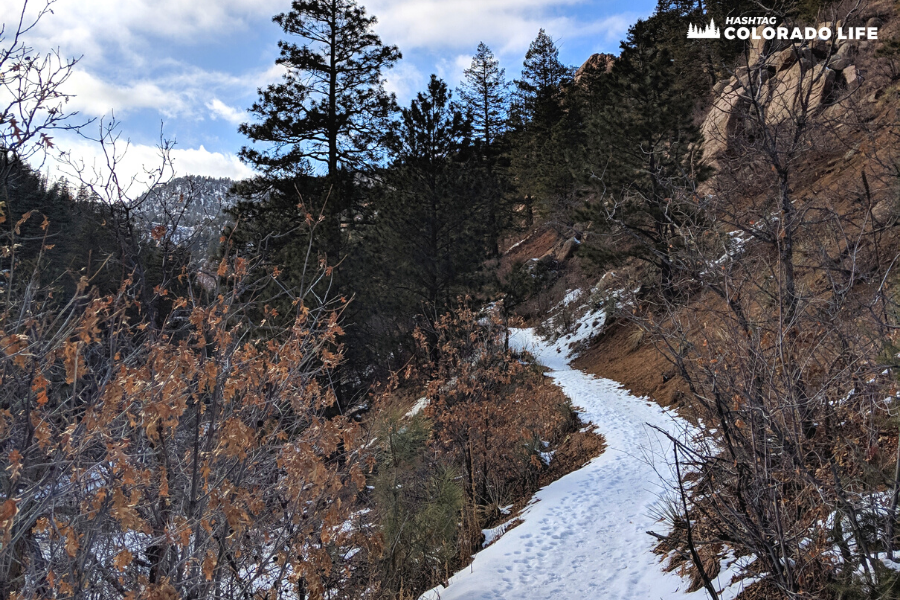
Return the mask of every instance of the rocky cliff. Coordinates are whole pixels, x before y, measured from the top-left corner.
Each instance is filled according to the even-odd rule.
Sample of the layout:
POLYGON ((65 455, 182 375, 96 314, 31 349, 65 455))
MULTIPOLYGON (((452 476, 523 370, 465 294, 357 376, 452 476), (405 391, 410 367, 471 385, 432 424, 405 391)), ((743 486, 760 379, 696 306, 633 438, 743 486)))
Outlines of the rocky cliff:
MULTIPOLYGON (((742 119, 749 114, 772 128, 793 120, 806 118, 852 97, 867 99, 861 89, 880 41, 841 39, 834 33, 829 39, 799 40, 753 40, 748 42, 743 56, 729 78, 720 80, 713 89, 713 103, 701 126, 704 155, 713 165, 729 147, 742 119)), ((894 28, 886 26, 887 13, 874 14, 878 7, 874 5, 867 14, 852 15, 846 22, 840 20, 817 23, 817 29, 827 28, 833 32, 841 28, 856 27, 879 28, 882 38, 888 37, 894 28)))

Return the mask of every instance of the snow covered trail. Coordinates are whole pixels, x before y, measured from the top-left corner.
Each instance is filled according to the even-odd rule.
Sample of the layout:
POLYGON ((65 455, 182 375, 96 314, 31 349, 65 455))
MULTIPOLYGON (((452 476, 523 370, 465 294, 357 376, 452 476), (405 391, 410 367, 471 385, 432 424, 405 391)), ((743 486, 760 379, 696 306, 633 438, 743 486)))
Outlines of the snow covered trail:
MULTIPOLYGON (((524 522, 479 553, 470 566, 453 576, 447 588, 440 586, 424 594, 421 600, 647 600, 704 599, 704 590, 687 595, 688 581, 672 573, 663 573, 659 555, 651 553, 655 542, 645 531, 661 528, 654 515, 662 488, 660 476, 671 477, 667 461, 671 448, 662 435, 647 426, 654 425, 674 434, 683 433, 688 425, 674 414, 649 401, 632 396, 614 381, 596 378, 569 367, 565 342, 551 344, 537 337, 531 329, 515 330, 509 344, 530 351, 576 406, 583 421, 590 421, 606 439, 608 449, 595 460, 540 490, 520 516, 524 522)), ((726 587, 732 577, 724 568, 716 587, 726 587)), ((732 599, 739 590, 727 590, 722 599, 732 599)))

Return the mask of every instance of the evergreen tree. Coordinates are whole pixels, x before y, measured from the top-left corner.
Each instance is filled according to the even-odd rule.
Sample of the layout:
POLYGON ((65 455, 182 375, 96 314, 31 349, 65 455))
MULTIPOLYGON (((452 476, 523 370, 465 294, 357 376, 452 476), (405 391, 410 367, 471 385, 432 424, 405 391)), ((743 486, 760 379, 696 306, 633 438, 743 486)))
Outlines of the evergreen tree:
POLYGON ((435 175, 445 160, 466 148, 471 140, 472 120, 465 115, 459 105, 452 101, 452 95, 445 82, 432 74, 425 92, 420 92, 408 108, 402 110, 400 120, 392 128, 388 138, 388 146, 397 167, 416 168, 430 177, 435 175))
POLYGON ((505 69, 499 68, 499 61, 484 43, 480 43, 469 68, 464 71, 465 80, 460 90, 460 95, 466 107, 472 116, 474 129, 482 141, 488 146, 504 131, 508 108, 508 85, 505 79, 505 69))
POLYGON ((260 122, 242 124, 239 130, 253 141, 270 144, 266 149, 242 148, 241 158, 267 173, 294 175, 308 160, 324 163, 331 176, 342 166, 354 166, 371 154, 395 102, 383 89, 382 72, 402 57, 396 46, 384 46, 372 29, 377 21, 353 0, 294 0, 291 11, 277 15, 274 19, 288 35, 300 37, 300 44, 283 40, 279 42, 280 56, 276 62, 287 69, 282 82, 269 85, 250 109, 260 122))
POLYGON ((517 181, 522 200, 529 209, 529 216, 535 210, 546 215, 566 205, 566 200, 572 197, 574 184, 573 169, 567 160, 571 150, 578 147, 583 129, 576 106, 566 101, 571 82, 572 69, 560 63, 558 47, 542 28, 537 37, 531 44, 525 58, 521 79, 515 81, 516 90, 510 116, 510 123, 513 130, 510 154, 511 175, 517 181))
POLYGON ((267 86, 251 109, 259 122, 242 124, 239 130, 253 141, 265 143, 263 148, 243 147, 240 157, 266 175, 263 184, 290 190, 293 180, 306 187, 304 177, 314 173, 313 164, 326 166, 328 180, 319 196, 303 198, 311 214, 322 215, 324 222, 318 229, 314 249, 336 264, 344 252, 346 232, 353 223, 359 207, 354 204, 355 194, 347 192, 354 180, 352 170, 361 166, 377 152, 395 105, 394 97, 384 91, 382 72, 402 57, 395 46, 385 46, 372 30, 376 20, 353 0, 294 0, 291 11, 277 15, 274 19, 288 35, 299 38, 299 42, 279 41, 281 53, 277 63, 288 69, 281 82, 267 86), (276 183, 277 179, 287 180, 288 184, 276 183))
POLYGON ((563 87, 571 79, 572 69, 560 62, 558 49, 554 41, 542 28, 537 37, 530 45, 524 61, 521 79, 514 82, 516 87, 515 117, 523 122, 531 122, 545 127, 552 124, 558 118, 563 87))
POLYGON ((366 205, 368 225, 354 239, 350 253, 342 268, 349 286, 347 293, 355 298, 345 313, 348 357, 361 365, 384 364, 392 358, 394 368, 412 352, 409 335, 418 322, 416 315, 424 315, 431 325, 459 295, 477 294, 486 282, 482 270, 485 260, 495 252, 499 233, 509 220, 505 180, 490 155, 473 146, 471 116, 455 102, 445 83, 432 75, 426 90, 420 93, 399 116, 386 139, 393 161, 372 179, 378 184, 367 190, 371 201, 366 205))
POLYGON ((693 210, 694 187, 709 171, 700 164, 699 132, 692 119, 692 111, 698 99, 697 93, 680 75, 670 53, 653 43, 653 28, 640 20, 631 30, 610 76, 598 79, 603 108, 589 123, 588 139, 592 141, 586 169, 601 197, 584 211, 581 218, 593 221, 599 233, 586 248, 587 255, 606 267, 627 257, 636 257, 652 264, 659 269, 661 289, 668 294, 676 266, 677 239, 696 216, 693 210))
POLYGON ((398 317, 426 307, 439 313, 454 300, 457 294, 469 292, 477 282, 478 271, 487 252, 491 205, 500 195, 499 186, 471 145, 471 122, 461 107, 452 101, 451 94, 444 82, 433 75, 426 91, 418 94, 391 131, 389 146, 396 159, 385 174, 377 209, 377 219, 369 246, 378 249, 384 289, 390 290, 391 309, 398 317))
POLYGON ((81 278, 85 277, 102 292, 109 292, 119 285, 120 267, 114 234, 110 225, 109 211, 81 192, 75 199, 64 179, 50 184, 21 159, 0 157, 0 169, 6 174, 0 185, 0 247, 0 287, 9 283, 8 277, 15 276, 14 286, 41 285, 53 290, 56 300, 64 304, 72 297, 81 278))

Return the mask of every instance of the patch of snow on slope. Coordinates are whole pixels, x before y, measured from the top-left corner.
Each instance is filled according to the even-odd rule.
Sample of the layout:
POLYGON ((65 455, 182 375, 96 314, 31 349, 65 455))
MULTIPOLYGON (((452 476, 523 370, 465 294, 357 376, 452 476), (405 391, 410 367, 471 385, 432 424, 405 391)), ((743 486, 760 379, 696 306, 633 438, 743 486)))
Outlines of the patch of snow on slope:
POLYGON ((485 539, 481 547, 487 547, 502 536, 517 519, 512 519, 496 527, 482 530, 485 539))
POLYGON ((566 361, 574 359, 581 350, 603 326, 606 320, 606 313, 603 309, 595 311, 587 311, 575 322, 568 334, 562 335, 551 344, 547 348, 566 361))
POLYGON ((581 289, 577 288, 576 289, 567 291, 566 295, 563 299, 557 306, 567 306, 577 300, 582 296, 583 292, 581 289))
POLYGON ((429 405, 430 401, 427 397, 423 397, 418 399, 414 406, 406 413, 405 417, 412 417, 416 415, 429 405))
MULTIPOLYGON (((671 445, 651 425, 677 436, 690 434, 689 425, 657 404, 632 396, 615 382, 591 376, 570 367, 566 339, 550 343, 538 338, 532 329, 514 330, 510 340, 511 347, 531 352, 577 408, 582 420, 589 421, 606 437, 607 451, 584 466, 540 490, 519 517, 523 521, 476 555, 473 564, 450 578, 448 587, 439 586, 425 593, 420 600, 653 600, 704 599, 705 590, 687 594, 689 582, 672 573, 663 572, 660 557, 652 552, 655 540, 645 532, 661 526, 652 515, 660 513, 660 499, 674 479, 669 467, 671 445)), ((741 590, 742 584, 729 585, 738 568, 731 560, 715 582, 723 600, 733 600, 741 590)))

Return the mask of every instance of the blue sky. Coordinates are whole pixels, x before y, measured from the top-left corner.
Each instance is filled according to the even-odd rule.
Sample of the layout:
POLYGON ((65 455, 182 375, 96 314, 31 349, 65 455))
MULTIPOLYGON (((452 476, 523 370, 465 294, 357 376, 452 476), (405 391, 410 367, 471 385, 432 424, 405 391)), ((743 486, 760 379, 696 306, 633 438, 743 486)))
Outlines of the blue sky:
MULTIPOLYGON (((82 57, 68 85, 75 97, 68 107, 79 111, 84 119, 114 116, 120 121, 122 137, 131 141, 123 168, 137 172, 141 164, 154 163, 161 125, 165 136, 176 141, 175 167, 178 172, 243 178, 252 172, 234 156, 245 141, 235 130, 256 97, 256 89, 280 78, 274 62, 282 32, 271 20, 273 15, 288 9, 290 0, 57 0, 49 14, 30 35, 29 42, 38 50, 58 47, 64 55, 82 57)), ((359 2, 380 19, 376 29, 384 42, 398 45, 405 58, 385 77, 403 105, 424 86, 430 73, 437 73, 455 88, 479 41, 485 41, 497 54, 510 79, 518 74, 528 45, 542 26, 557 41, 563 61, 576 67, 594 52, 615 52, 630 23, 653 12, 655 0, 370 0, 359 2)), ((90 163, 99 152, 92 143, 63 136, 56 140, 90 163)), ((9 24, 22 8, 21 0, 0 2, 0 20, 9 24)))

